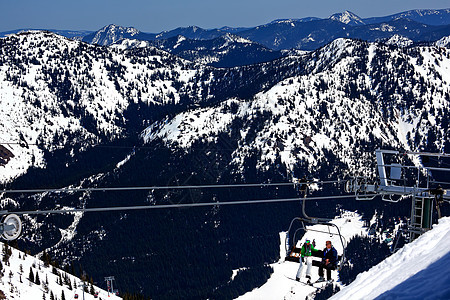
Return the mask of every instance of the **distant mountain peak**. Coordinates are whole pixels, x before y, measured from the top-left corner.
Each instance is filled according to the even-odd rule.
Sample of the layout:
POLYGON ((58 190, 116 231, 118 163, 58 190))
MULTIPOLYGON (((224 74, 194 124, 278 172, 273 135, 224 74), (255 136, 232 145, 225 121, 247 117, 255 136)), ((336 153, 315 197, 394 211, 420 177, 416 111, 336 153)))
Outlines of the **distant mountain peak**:
POLYGON ((447 36, 442 38, 439 40, 435 42, 436 46, 441 47, 450 47, 450 36, 447 36))
POLYGON ((114 24, 110 24, 110 25, 105 26, 97 32, 107 32, 113 34, 127 33, 128 34, 132 36, 136 35, 140 33, 140 31, 133 27, 127 27, 119 26, 114 24))
POLYGON ((353 13, 347 10, 341 13, 337 13, 330 16, 329 19, 341 22, 346 24, 355 26, 356 25, 364 25, 364 23, 360 17, 353 13))
POLYGON ((406 37, 396 34, 394 35, 386 41, 386 44, 391 45, 395 45, 399 47, 405 47, 409 46, 413 44, 413 41, 410 39, 406 37))
POLYGON ((124 38, 129 38, 137 35, 141 32, 135 28, 131 27, 124 27, 113 24, 105 26, 96 32, 95 32, 91 43, 101 45, 109 45, 114 43, 124 38))

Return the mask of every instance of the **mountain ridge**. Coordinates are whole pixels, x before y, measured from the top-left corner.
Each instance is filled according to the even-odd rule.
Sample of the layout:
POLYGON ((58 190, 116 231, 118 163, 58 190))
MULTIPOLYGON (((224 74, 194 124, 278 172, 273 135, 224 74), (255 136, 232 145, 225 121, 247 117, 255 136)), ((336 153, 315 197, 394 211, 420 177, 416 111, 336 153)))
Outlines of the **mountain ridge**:
POLYGON ((223 67, 227 68, 260 63, 276 59, 285 55, 279 51, 274 51, 254 42, 233 34, 228 33, 211 40, 193 40, 181 35, 166 39, 150 41, 144 41, 123 39, 110 46, 124 49, 128 49, 138 47, 155 47, 169 52, 180 57, 196 63, 208 65, 216 67, 223 67))
MULTIPOLYGON (((67 39, 48 32, 31 32, 0 39, 0 71, 1 127, 2 137, 21 143, 7 146, 14 155, 4 167, 13 169, 17 172, 4 180, 10 188, 156 186, 281 182, 286 183, 306 175, 313 179, 336 179, 346 175, 374 175, 375 169, 374 149, 380 147, 448 153, 450 139, 448 135, 450 49, 429 45, 405 47, 340 38, 304 55, 283 57, 273 61, 233 68, 216 68, 190 62, 153 47, 124 50, 92 45, 67 39)), ((279 258, 279 232, 286 229, 286 223, 298 214, 298 202, 292 203, 231 208, 219 207, 129 213, 123 212, 36 217, 24 216, 24 237, 18 241, 34 252, 50 249, 53 256, 65 263, 79 261, 96 279, 107 273, 121 274, 134 273, 120 280, 122 285, 154 297, 169 298, 195 297, 210 298, 232 298, 261 284, 272 271, 266 264, 279 258), (232 282, 233 270, 245 268, 240 277, 250 280, 232 282), (183 244, 183 255, 175 249, 183 244)), ((87 192, 82 194, 72 193, 2 194, 3 208, 9 211, 82 207, 122 206, 288 198, 299 198, 294 189, 265 187, 254 190, 197 190, 179 191, 153 190, 128 193, 87 192)), ((349 200, 326 206, 311 206, 312 214, 335 216, 337 207, 350 207, 373 217, 374 206, 380 204, 385 217, 410 214, 410 203, 400 203, 393 209, 376 202, 370 208, 349 200)), ((339 190, 318 188, 313 195, 339 194, 339 190)))
MULTIPOLYGON (((361 38, 370 41, 390 38, 401 31, 403 36, 416 42, 427 41, 436 41, 450 34, 450 9, 423 9, 407 11, 383 17, 361 18, 349 11, 334 14, 327 18, 319 18, 311 17, 296 19, 278 19, 266 24, 247 28, 224 27, 217 29, 204 29, 197 26, 182 27, 157 33, 144 33, 132 27, 123 27, 112 24, 104 27, 97 31, 82 35, 82 31, 78 32, 50 30, 70 38, 79 39, 89 43, 104 45, 110 45, 124 38, 146 41, 166 40, 181 35, 193 40, 212 40, 229 33, 252 39, 253 41, 275 50, 289 49, 314 50, 340 37, 361 38), (408 19, 418 24, 410 23, 408 31, 405 26, 396 27, 397 20, 407 20, 408 19), (370 25, 376 25, 397 31, 391 34, 389 30, 384 30, 382 34, 373 34, 376 27, 370 25), (330 23, 329 21, 335 21, 340 23, 330 23), (321 37, 318 32, 324 32, 321 37), (264 31, 264 35, 259 34, 264 31)), ((2 36, 24 30, 14 30, 0 34, 2 36)))

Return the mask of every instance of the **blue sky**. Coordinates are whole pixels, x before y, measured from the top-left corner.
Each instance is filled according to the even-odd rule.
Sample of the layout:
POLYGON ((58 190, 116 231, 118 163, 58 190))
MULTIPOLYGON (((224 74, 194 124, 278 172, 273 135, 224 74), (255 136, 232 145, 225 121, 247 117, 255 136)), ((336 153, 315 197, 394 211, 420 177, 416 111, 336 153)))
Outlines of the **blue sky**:
POLYGON ((426 8, 435 9, 450 8, 449 0, 339 0, 223 0, 219 1, 215 0, 128 0, 124 1, 112 0, 0 0, 0 31, 4 31, 23 28, 52 29, 95 30, 109 24, 134 27, 142 31, 157 33, 161 31, 173 29, 177 27, 195 25, 204 28, 218 28, 223 26, 246 27, 261 25, 276 19, 287 18, 299 18, 312 16, 324 18, 334 13, 349 10, 363 18, 368 17, 388 15, 412 9, 426 8))

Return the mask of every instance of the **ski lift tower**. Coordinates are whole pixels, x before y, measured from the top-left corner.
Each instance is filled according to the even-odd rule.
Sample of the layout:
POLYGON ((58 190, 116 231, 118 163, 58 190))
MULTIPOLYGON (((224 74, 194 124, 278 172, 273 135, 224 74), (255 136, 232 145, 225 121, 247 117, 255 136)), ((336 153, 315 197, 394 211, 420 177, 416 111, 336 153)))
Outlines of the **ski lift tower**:
POLYGON ((115 292, 113 286, 113 281, 115 280, 114 276, 108 276, 110 277, 105 277, 104 279, 107 283, 107 287, 108 295, 109 297, 109 293, 115 294, 115 292))
POLYGON ((450 168, 424 166, 423 162, 431 157, 444 158, 450 158, 450 154, 439 153, 419 152, 387 150, 376 149, 377 168, 379 177, 379 182, 371 182, 365 177, 357 177, 350 180, 346 183, 346 192, 355 192, 356 200, 371 200, 380 194, 383 201, 392 202, 396 203, 407 197, 412 197, 411 216, 408 228, 410 235, 410 240, 413 240, 423 233, 431 229, 432 223, 433 209, 435 208, 440 219, 440 205, 444 202, 450 203, 450 191, 441 188, 440 184, 450 184, 450 182, 442 182, 434 180, 431 172, 440 173, 445 173, 445 178, 450 178, 450 168), (417 165, 405 165, 404 161, 407 155, 412 158, 421 163, 417 165), (386 159, 391 162, 385 163, 386 159))
POLYGON ((80 283, 78 283, 78 287, 81 287, 83 295, 83 300, 85 300, 85 291, 87 287, 86 283, 84 280, 80 283))

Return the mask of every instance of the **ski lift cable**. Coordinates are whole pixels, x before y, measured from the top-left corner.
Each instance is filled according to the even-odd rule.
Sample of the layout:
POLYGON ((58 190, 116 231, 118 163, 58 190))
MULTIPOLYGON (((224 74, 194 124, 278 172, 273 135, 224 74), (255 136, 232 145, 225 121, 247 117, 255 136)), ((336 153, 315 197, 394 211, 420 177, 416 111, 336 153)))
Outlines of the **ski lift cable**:
MULTIPOLYGON (((125 149, 140 150, 144 149, 155 150, 155 147, 147 146, 125 146, 115 145, 95 144, 90 144, 90 149, 98 148, 121 149, 125 149)), ((226 151, 234 151, 237 149, 235 148, 226 148, 220 147, 217 149, 206 147, 207 148, 197 147, 190 147, 187 149, 194 150, 200 150, 217 151, 221 150, 226 151)), ((1 142, 0 140, 0 146, 1 144, 10 145, 20 145, 24 143, 28 145, 40 146, 36 143, 18 142, 1 142)), ((278 152, 291 152, 295 150, 295 148, 285 148, 284 150, 278 149, 277 148, 278 152)), ((169 151, 178 150, 182 150, 185 148, 162 148, 159 150, 171 150, 169 151)))
MULTIPOLYGON (((450 154, 444 153, 439 153, 423 152, 407 151, 403 152, 399 152, 394 150, 393 152, 392 150, 392 154, 402 154, 417 155, 433 157, 443 157, 450 158, 450 154)), ((390 152, 384 151, 387 153, 389 153, 390 152)))
MULTIPOLYGON (((107 187, 85 188, 65 188, 43 189, 8 189, 0 190, 0 192, 7 193, 30 193, 53 192, 78 192, 101 191, 119 191, 142 190, 159 190, 182 189, 196 189, 219 188, 234 188, 257 187, 282 186, 290 186, 298 184, 294 182, 281 182, 279 183, 256 183, 234 184, 222 184, 200 185, 191 185, 169 186, 147 186, 125 187, 107 187)), ((316 184, 345 183, 345 180, 332 180, 330 181, 310 181, 301 184, 316 184)))
POLYGON ((450 182, 440 181, 431 180, 430 183, 431 184, 442 184, 449 185, 450 183, 450 182))
POLYGON ((168 204, 137 206, 106 207, 92 208, 80 208, 56 210, 57 209, 45 210, 19 211, 0 211, 0 215, 10 214, 23 215, 57 214, 63 214, 81 212, 99 212, 116 211, 139 210, 157 209, 178 208, 187 208, 211 206, 238 205, 253 204, 290 202, 302 200, 327 200, 353 198, 357 196, 353 195, 341 195, 339 196, 324 196, 304 198, 286 198, 270 199, 250 200, 240 201, 218 202, 193 203, 175 204, 168 204))
POLYGON ((38 144, 23 142, 1 142, 0 140, 0 145, 19 145, 23 144, 30 145, 38 145, 38 144))

